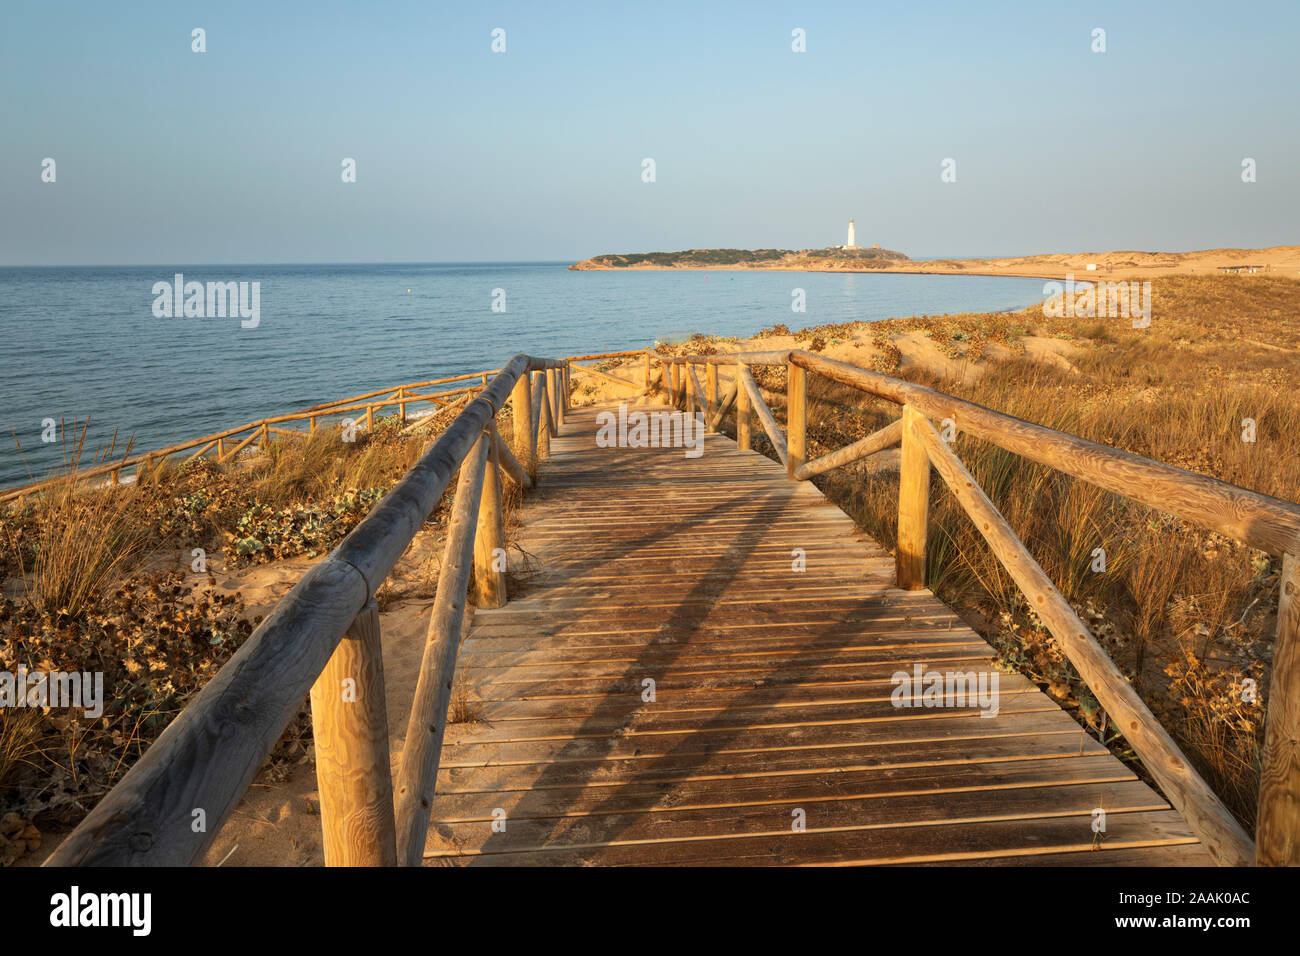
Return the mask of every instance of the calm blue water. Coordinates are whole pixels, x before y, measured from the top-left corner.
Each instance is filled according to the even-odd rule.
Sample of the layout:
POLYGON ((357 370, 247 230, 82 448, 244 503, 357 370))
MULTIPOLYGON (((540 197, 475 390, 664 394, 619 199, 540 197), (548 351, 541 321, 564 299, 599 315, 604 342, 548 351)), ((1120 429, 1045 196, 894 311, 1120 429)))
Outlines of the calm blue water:
POLYGON ((134 435, 137 450, 156 448, 253 420, 392 385, 496 367, 516 351, 551 356, 644 348, 661 338, 679 338, 693 332, 747 336, 781 321, 794 327, 947 312, 983 312, 1027 307, 1043 298, 1041 279, 770 272, 571 272, 564 263, 43 268, 0 268, 0 487, 41 476, 63 459, 56 445, 41 445, 41 419, 90 420, 87 450, 134 435), (243 329, 238 318, 155 318, 153 283, 171 280, 178 271, 189 281, 260 281, 260 325, 243 329), (791 311, 791 290, 806 290, 807 313, 791 311), (491 312, 493 289, 505 289, 506 313, 491 312))

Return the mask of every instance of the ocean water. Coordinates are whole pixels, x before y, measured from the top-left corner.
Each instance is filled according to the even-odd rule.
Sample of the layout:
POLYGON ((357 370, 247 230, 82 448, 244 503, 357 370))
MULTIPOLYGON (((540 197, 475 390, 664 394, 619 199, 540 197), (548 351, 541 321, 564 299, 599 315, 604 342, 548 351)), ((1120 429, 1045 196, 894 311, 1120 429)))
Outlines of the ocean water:
POLYGON ((564 263, 443 264, 0 268, 0 475, 0 487, 43 476, 63 461, 62 445, 42 443, 42 420, 89 421, 86 452, 133 437, 137 451, 151 449, 325 401, 413 381, 493 368, 518 351, 548 357, 642 348, 694 332, 745 336, 780 322, 794 327, 915 315, 1025 308, 1043 298, 1042 280, 980 277, 766 272, 575 272, 564 263), (256 328, 243 328, 240 318, 155 317, 153 284, 172 281, 177 272, 188 282, 260 282, 260 315, 256 328), (791 312, 794 288, 806 290, 806 313, 791 312), (505 312, 493 312, 494 290, 503 290, 505 312))

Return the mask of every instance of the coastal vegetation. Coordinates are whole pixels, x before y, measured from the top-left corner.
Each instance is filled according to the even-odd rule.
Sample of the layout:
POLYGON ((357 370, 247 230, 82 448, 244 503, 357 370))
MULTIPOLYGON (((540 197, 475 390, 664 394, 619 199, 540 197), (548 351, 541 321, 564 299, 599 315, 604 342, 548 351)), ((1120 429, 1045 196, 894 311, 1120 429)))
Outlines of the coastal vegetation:
POLYGON ((908 262, 909 258, 901 253, 880 249, 831 247, 823 249, 793 251, 778 249, 743 250, 739 249, 695 249, 682 251, 600 255, 571 266, 572 270, 655 268, 660 269, 747 268, 804 269, 815 263, 856 268, 876 268, 908 262))
MULTIPOLYGON (((183 465, 166 461, 140 474, 136 483, 93 487, 75 479, 77 457, 70 458, 59 481, 41 493, 0 510, 0 672, 102 671, 107 704, 101 716, 48 708, 0 708, 0 866, 40 849, 43 830, 72 826, 128 770, 202 686, 229 659, 262 619, 239 588, 260 566, 323 555, 343 538, 454 418, 460 408, 448 408, 410 424, 395 416, 375 419, 375 429, 344 443, 337 427, 271 441, 264 453, 221 466, 201 457, 183 465)), ((263 769, 263 782, 280 780, 311 758, 311 724, 305 700, 263 769)), ((437 582, 437 564, 425 559, 407 581, 394 575, 376 597, 382 609, 395 600, 430 600, 437 582)), ((448 516, 446 498, 431 515, 427 535, 439 536, 448 516)), ((507 528, 513 527, 519 489, 507 485, 507 528)), ((508 440, 512 424, 507 407, 497 425, 508 440)), ((473 704, 460 699, 457 714, 472 720, 473 704)))

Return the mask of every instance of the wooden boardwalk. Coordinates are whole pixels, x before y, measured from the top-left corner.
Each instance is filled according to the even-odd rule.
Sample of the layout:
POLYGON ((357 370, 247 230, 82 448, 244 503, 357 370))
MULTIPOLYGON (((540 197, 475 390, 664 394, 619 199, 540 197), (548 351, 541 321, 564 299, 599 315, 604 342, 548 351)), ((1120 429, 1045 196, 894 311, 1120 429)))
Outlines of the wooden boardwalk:
POLYGON ((926 671, 991 672, 992 649, 928 591, 896 590, 893 559, 808 483, 790 482, 780 464, 709 434, 702 457, 690 460, 681 449, 597 449, 594 409, 569 411, 528 504, 522 542, 540 568, 525 594, 502 608, 477 612, 457 666, 479 700, 480 722, 450 725, 444 745, 425 863, 486 865, 663 864, 921 864, 1208 865, 1212 862, 1180 816, 1028 680, 1000 671, 996 717, 981 716, 978 707, 900 708, 891 703, 892 675, 921 663, 926 671), (1092 832, 1096 808, 1105 810, 1105 834, 1092 832), (807 570, 794 572, 795 549, 802 551, 807 570))

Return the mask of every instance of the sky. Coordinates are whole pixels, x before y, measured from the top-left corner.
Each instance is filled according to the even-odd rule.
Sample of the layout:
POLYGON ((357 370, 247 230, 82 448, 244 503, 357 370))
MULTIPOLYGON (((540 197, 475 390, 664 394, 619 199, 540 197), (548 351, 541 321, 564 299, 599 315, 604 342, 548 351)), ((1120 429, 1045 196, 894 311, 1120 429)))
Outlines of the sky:
POLYGON ((628 3, 244 2, 3 0, 0 4, 0 265, 577 260, 598 254, 705 248, 816 248, 843 242, 848 218, 856 219, 857 240, 921 257, 1253 247, 1300 243, 1300 2, 886 3, 628 3), (205 30, 206 53, 192 51, 194 28, 205 30), (346 158, 356 162, 356 182, 341 181, 346 158), (1246 158, 1255 160, 1256 182, 1241 181, 1246 158), (505 52, 492 52, 494 29, 504 30, 505 52), (55 160, 55 182, 42 181, 45 159, 55 160), (1093 52, 1096 28, 1105 30, 1105 53, 1093 52), (806 52, 792 50, 795 29, 804 30, 806 52), (643 160, 654 159, 654 182, 643 182, 643 160), (955 160, 955 182, 941 181, 947 159, 955 160))

